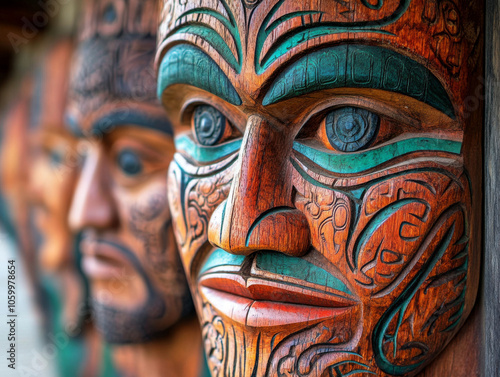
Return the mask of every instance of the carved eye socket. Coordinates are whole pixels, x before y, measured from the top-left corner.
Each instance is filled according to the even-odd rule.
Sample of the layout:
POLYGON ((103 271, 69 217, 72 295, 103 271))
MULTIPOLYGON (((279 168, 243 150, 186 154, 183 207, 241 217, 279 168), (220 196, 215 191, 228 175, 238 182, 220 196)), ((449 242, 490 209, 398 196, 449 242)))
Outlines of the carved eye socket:
POLYGON ((61 165, 62 164, 64 160, 64 156, 63 151, 62 151, 58 149, 53 149, 49 151, 49 157, 50 163, 53 167, 57 167, 61 165))
POLYGON ((335 149, 342 152, 354 152, 362 149, 368 147, 375 138, 378 132, 380 123, 379 116, 367 110, 353 107, 342 107, 334 110, 328 113, 324 121, 326 135, 331 146, 335 149))
POLYGON ((132 176, 141 173, 143 169, 141 161, 139 156, 131 150, 126 149, 118 154, 117 159, 117 163, 122 172, 129 176, 132 176))
POLYGON ((213 146, 223 141, 233 133, 230 125, 225 116, 219 111, 212 106, 208 105, 198 105, 194 111, 192 119, 193 131, 199 144, 206 146, 213 146))

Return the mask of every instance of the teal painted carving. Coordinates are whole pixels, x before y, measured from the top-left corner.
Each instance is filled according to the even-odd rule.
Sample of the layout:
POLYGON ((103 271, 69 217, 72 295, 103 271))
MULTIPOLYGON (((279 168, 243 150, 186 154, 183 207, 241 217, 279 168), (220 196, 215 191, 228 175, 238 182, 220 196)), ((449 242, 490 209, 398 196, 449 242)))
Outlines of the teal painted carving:
POLYGON ((372 142, 378 131, 380 122, 379 116, 365 109, 350 107, 344 107, 332 111, 327 115, 325 120, 326 132, 330 144, 336 149, 343 152, 353 152, 367 147, 372 142))
POLYGON ((175 145, 177 150, 185 151, 187 153, 195 160, 205 163, 212 162, 236 152, 240 149, 241 143, 241 139, 236 140, 221 144, 221 145, 210 147, 206 147, 198 145, 187 135, 183 135, 175 138, 175 145))
MULTIPOLYGON (((396 22, 407 10, 411 0, 401 0, 395 11, 391 14, 377 20, 353 22, 329 22, 323 21, 323 12, 317 11, 305 11, 286 14, 270 24, 271 21, 283 4, 285 0, 280 0, 269 12, 258 31, 255 53, 255 59, 254 63, 257 74, 261 74, 275 61, 291 49, 301 44, 306 43, 312 39, 331 34, 346 32, 356 33, 361 32, 373 32, 387 34, 389 33, 380 28, 396 22), (303 21, 302 26, 294 29, 282 35, 268 51, 265 56, 261 57, 263 48, 267 39, 278 26, 287 21, 296 17, 302 17, 309 14, 311 23, 307 24, 303 21)), ((362 0, 362 4, 366 7, 373 10, 378 10, 382 8, 383 4, 383 0, 378 0, 376 5, 369 4, 366 0, 362 0)))
POLYGON ((213 9, 202 7, 189 10, 183 13, 177 18, 177 22, 186 17, 192 15, 197 15, 196 21, 190 21, 181 23, 179 27, 174 28, 167 36, 168 37, 174 34, 183 33, 191 34, 200 37, 209 43, 212 47, 216 49, 219 53, 236 72, 240 74, 242 62, 242 51, 240 34, 234 17, 228 4, 225 0, 219 0, 228 15, 228 18, 213 9), (208 25, 197 21, 204 15, 215 18, 227 29, 236 47, 237 56, 235 56, 228 45, 225 40, 226 36, 221 36, 218 32, 208 25))
POLYGON ((279 75, 272 83, 263 101, 264 106, 291 98, 321 90, 347 87, 379 89, 402 94, 423 102, 441 111, 455 120, 454 107, 445 89, 438 79, 425 67, 415 61, 396 52, 382 47, 358 45, 342 45, 313 52, 303 57, 286 68, 279 75))
POLYGON ((346 284, 323 269, 303 259, 282 254, 267 252, 261 252, 256 257, 256 267, 261 270, 276 274, 282 276, 286 276, 298 279, 321 286, 325 286, 339 291, 349 295, 353 295, 346 284))
POLYGON ((371 4, 367 1, 369 0, 361 0, 362 4, 367 7, 373 10, 380 10, 383 5, 383 0, 377 0, 377 3, 375 4, 371 4))
POLYGON ((228 253, 221 249, 216 249, 207 259, 204 264, 199 273, 201 275, 206 272, 215 267, 223 265, 237 266, 241 266, 245 260, 245 256, 240 255, 236 255, 228 253))
MULTIPOLYGON (((419 203, 427 208, 427 210, 430 210, 430 205, 425 201, 420 199, 413 198, 409 199, 403 199, 396 202, 379 211, 376 216, 372 218, 366 227, 365 227, 355 243, 352 255, 352 261, 348 259, 348 262, 352 271, 357 270, 358 261, 358 257, 360 253, 360 250, 365 248, 367 243, 373 235, 374 231, 378 228, 385 222, 390 219, 392 215, 401 210, 406 206, 410 206, 416 203, 419 203)), ((421 220, 417 215, 413 214, 411 215, 421 220)))
MULTIPOLYGON (((451 242, 455 230, 455 226, 453 223, 448 229, 431 256, 408 285, 403 292, 394 302, 382 316, 374 328, 372 337, 375 359, 380 369, 389 374, 394 375, 403 375, 419 368, 425 360, 419 360, 411 364, 403 365, 397 365, 390 362, 384 353, 384 345, 389 341, 393 343, 393 357, 396 357, 398 331, 401 325, 406 310, 410 302, 431 272, 434 267, 443 256, 451 242), (397 325, 392 335, 387 334, 390 323, 397 315, 397 325)), ((445 219, 457 212, 462 210, 459 204, 448 209, 443 215, 445 219)), ((438 222, 429 234, 436 234, 442 224, 438 222)))
MULTIPOLYGON (((303 259, 270 252, 261 252, 256 257, 256 269, 282 276, 286 276, 294 278, 318 285, 328 287, 352 296, 353 294, 346 285, 346 284, 323 269, 303 259)), ((234 255, 218 248, 212 253, 204 264, 200 271, 200 275, 215 267, 226 265, 235 266, 242 266, 245 256, 234 255)))
POLYGON ((161 100, 161 95, 168 86, 176 84, 185 84, 194 86, 207 91, 234 105, 241 105, 241 100, 235 89, 227 77, 214 61, 206 54, 196 47, 186 44, 181 44, 175 46, 168 50, 161 63, 159 68, 158 79, 158 91, 157 95, 161 100))
POLYGON ((362 152, 357 152, 346 154, 327 153, 298 142, 294 142, 294 150, 302 154, 316 164, 325 169, 334 173, 350 174, 357 173, 371 169, 394 158, 410 153, 418 151, 438 151, 456 154, 460 154, 462 144, 456 141, 430 138, 413 138, 403 140, 362 152))
POLYGON ((263 220, 269 216, 276 215, 274 214, 283 213, 281 214, 288 212, 293 211, 293 209, 289 207, 276 207, 272 209, 261 214, 254 222, 249 229, 246 239, 245 245, 248 247, 252 233, 255 229, 262 221, 263 220))
POLYGON ((376 375, 376 373, 367 369, 358 369, 352 370, 344 374, 341 370, 341 366, 346 365, 356 365, 357 367, 361 367, 370 368, 369 366, 363 363, 358 362, 350 360, 344 361, 337 363, 330 367, 330 376, 337 377, 341 377, 354 376, 358 374, 362 375, 365 374, 369 374, 376 375))
POLYGON ((206 146, 212 146, 217 144, 223 136, 226 124, 226 119, 223 114, 213 107, 208 105, 200 105, 195 110, 193 114, 195 135, 200 144, 206 146))

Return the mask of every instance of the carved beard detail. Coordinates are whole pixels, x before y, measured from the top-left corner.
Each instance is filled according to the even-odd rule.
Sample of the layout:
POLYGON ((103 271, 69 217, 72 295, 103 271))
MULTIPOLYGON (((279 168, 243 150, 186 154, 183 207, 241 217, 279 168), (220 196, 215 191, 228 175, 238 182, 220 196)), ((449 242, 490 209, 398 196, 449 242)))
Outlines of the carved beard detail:
MULTIPOLYGON (((128 226, 133 235, 142 242, 142 249, 145 253, 145 262, 148 269, 152 270, 157 277, 162 287, 169 287, 168 290, 172 292, 176 291, 175 287, 180 287, 176 290, 187 290, 187 283, 182 265, 173 236, 172 223, 169 213, 168 218, 162 225, 158 227, 156 219, 164 217, 167 206, 165 193, 152 194, 147 200, 147 204, 143 205, 137 203, 131 207, 128 226)), ((187 314, 193 313, 194 309, 189 292, 186 292, 186 298, 183 311, 187 314)))
MULTIPOLYGON (((117 309, 103 304, 97 300, 92 300, 92 309, 97 327, 102 334, 107 342, 115 344, 129 344, 142 343, 157 338, 161 338, 169 331, 171 326, 166 326, 162 324, 158 325, 159 320, 170 310, 177 310, 177 308, 172 308, 167 305, 158 292, 157 293, 148 282, 148 288, 147 301, 141 307, 131 311, 126 311, 122 309, 117 309)), ((189 295, 187 293, 183 298, 181 318, 192 313, 192 303, 189 295)))
POLYGON ((95 299, 92 300, 92 308, 98 329, 102 332, 107 342, 120 344, 142 342, 160 334, 163 328, 158 328, 157 323, 164 315, 171 308, 167 308, 165 303, 161 296, 156 290, 141 264, 137 258, 131 251, 124 247, 119 247, 122 253, 131 263, 138 275, 140 276, 146 287, 146 300, 141 306, 134 310, 127 311, 122 309, 117 309, 106 305, 95 299))
POLYGON ((119 310, 101 303, 97 300, 92 300, 92 308, 97 327, 103 335, 107 342, 117 344, 140 343, 162 335, 165 330, 159 329, 154 326, 154 322, 162 317, 167 310, 161 298, 155 291, 151 291, 148 286, 148 298, 145 304, 133 311, 129 311, 119 310))
POLYGON ((117 344, 138 343, 163 336, 178 320, 192 314, 194 309, 191 297, 187 289, 185 277, 179 257, 175 249, 175 244, 172 239, 171 220, 166 213, 166 199, 165 194, 156 193, 149 196, 145 204, 136 203, 130 207, 129 226, 130 230, 141 243, 141 249, 145 253, 144 266, 135 254, 125 246, 115 245, 130 262, 136 272, 143 282, 146 288, 145 301, 133 310, 117 308, 104 304, 97 299, 92 299, 92 307, 97 326, 108 342, 117 344), (169 218, 159 226, 159 219, 169 218), (160 287, 169 294, 162 293, 160 287), (171 320, 165 322, 166 315, 171 320))
MULTIPOLYGON (((207 250, 206 228, 214 209, 226 199, 232 177, 234 155, 210 168, 201 168, 195 176, 192 166, 178 154, 170 169, 169 197, 174 217, 184 220, 176 222, 175 231, 184 256, 193 256, 192 283, 200 316, 208 361, 213 376, 340 376, 367 373, 382 375, 414 375, 440 351, 457 331, 464 310, 468 263, 468 233, 467 222, 470 200, 468 181, 459 164, 452 161, 444 165, 428 161, 420 164, 410 161, 404 166, 388 168, 385 174, 377 173, 347 180, 332 179, 327 185, 338 189, 319 187, 319 179, 326 180, 295 158, 294 185, 297 191, 296 207, 306 215, 311 230, 312 246, 308 259, 324 269, 344 278, 356 302, 350 311, 337 317, 290 326, 272 327, 246 326, 233 318, 217 302, 208 300, 197 278, 209 254, 200 250, 207 250), (327 240, 325 234, 334 235, 327 240), (208 169, 213 175, 206 176, 208 169)), ((244 260, 257 259, 266 252, 253 254, 244 260)))
MULTIPOLYGON (((181 300, 177 302, 172 298, 167 302, 154 285, 136 256, 127 248, 115 244, 114 247, 119 247, 124 256, 129 260, 146 287, 146 298, 143 304, 133 310, 118 309, 104 304, 97 299, 92 299, 92 309, 98 329, 102 332, 107 342, 118 344, 139 343, 163 336, 176 321, 192 313, 193 309, 190 295, 184 290, 184 285, 176 284, 170 281, 181 300), (164 317, 169 313, 170 323, 165 323, 164 317), (179 313, 173 316, 172 313, 179 313)), ((179 274, 178 268, 174 273, 179 274)))

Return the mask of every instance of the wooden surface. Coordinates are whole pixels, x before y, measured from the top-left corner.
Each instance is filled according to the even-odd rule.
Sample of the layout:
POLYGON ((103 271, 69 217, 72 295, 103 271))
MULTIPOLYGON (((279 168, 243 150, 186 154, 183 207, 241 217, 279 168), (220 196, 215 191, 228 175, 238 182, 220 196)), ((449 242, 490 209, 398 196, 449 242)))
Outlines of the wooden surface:
POLYGON ((486 0, 486 7, 486 96, 485 137, 484 141, 485 151, 485 241, 483 270, 484 272, 482 306, 484 313, 483 323, 484 367, 482 376, 498 376, 500 372, 500 354, 498 343, 500 336, 500 204, 499 190, 500 186, 500 93, 500 8, 498 0, 486 0))
MULTIPOLYGON (((481 3, 437 0, 387 1, 243 1, 205 0, 183 4, 168 0, 164 3, 158 58, 160 95, 173 121, 177 152, 169 172, 169 198, 176 236, 201 320, 208 362, 213 376, 339 376, 362 374, 415 376, 448 346, 462 345, 450 355, 467 361, 469 375, 477 362, 469 348, 476 333, 474 323, 458 338, 453 339, 473 308, 480 276, 482 201, 482 104, 475 93, 481 94, 483 13, 481 3)), ((445 359, 430 376, 457 375, 463 364, 445 359)))
MULTIPOLYGON (((453 377, 475 377, 490 376, 481 373, 481 367, 483 362, 482 357, 482 313, 480 305, 476 304, 466 323, 456 336, 434 362, 429 365, 418 377, 448 377, 451 371, 453 372, 453 377)), ((493 373, 491 376, 497 377, 493 373)))
POLYGON ((127 344, 126 349, 113 348, 117 370, 124 376, 195 376, 201 368, 202 359, 200 331, 173 235, 170 216, 166 202, 166 173, 174 151, 171 126, 156 96, 156 80, 153 68, 157 26, 156 0, 89 0, 84 2, 73 69, 71 74, 69 102, 66 111, 69 127, 77 139, 78 147, 85 148, 85 157, 82 161, 68 217, 73 231, 81 233, 82 269, 88 279, 94 320, 97 328, 107 343, 115 345, 127 344))

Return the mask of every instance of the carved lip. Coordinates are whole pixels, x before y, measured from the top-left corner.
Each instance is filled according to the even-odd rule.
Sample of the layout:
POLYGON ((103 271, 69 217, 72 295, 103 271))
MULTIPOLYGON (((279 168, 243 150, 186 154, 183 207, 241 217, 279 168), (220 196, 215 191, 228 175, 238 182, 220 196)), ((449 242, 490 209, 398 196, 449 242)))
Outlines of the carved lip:
POLYGON ((124 256, 121 250, 112 243, 101 240, 98 240, 85 238, 81 241, 82 261, 82 269, 89 278, 94 279, 106 280, 107 279, 121 279, 126 276, 125 271, 132 267, 129 260, 124 256))
MULTIPOLYGON (((238 257, 224 260, 221 250, 217 252, 222 264, 214 264, 213 258, 209 258, 202 267, 198 282, 201 293, 211 304, 215 309, 237 322, 246 326, 257 327, 267 327, 316 322, 343 314, 356 306, 357 302, 348 289, 340 280, 336 287, 335 277, 330 276, 331 280, 323 285, 276 273, 276 271, 263 270, 267 263, 275 260, 265 261, 270 256, 263 254, 260 261, 258 256, 242 259, 238 257), (343 288, 342 290, 333 287, 343 288)), ((315 272, 313 267, 309 262, 301 261, 304 276, 315 272)), ((296 262, 297 258, 290 259, 286 256, 283 258, 291 263, 296 262)))

